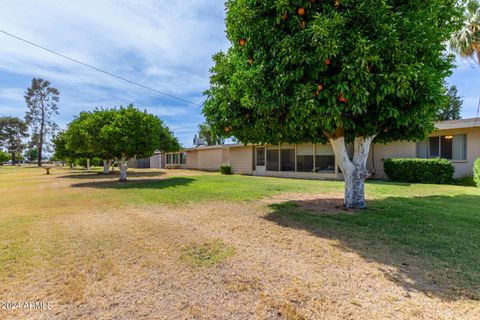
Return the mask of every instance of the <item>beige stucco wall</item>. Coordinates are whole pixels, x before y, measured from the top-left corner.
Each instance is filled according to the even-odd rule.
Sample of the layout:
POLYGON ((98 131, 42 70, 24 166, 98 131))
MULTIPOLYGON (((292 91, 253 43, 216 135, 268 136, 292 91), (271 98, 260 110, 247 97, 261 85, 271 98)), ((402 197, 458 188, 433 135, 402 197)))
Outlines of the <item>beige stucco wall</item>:
POLYGON ((198 151, 196 150, 188 150, 190 151, 186 151, 186 160, 187 168, 190 169, 198 169, 198 151))
POLYGON ((230 154, 229 156, 230 160, 230 164, 232 168, 232 172, 236 174, 252 174, 253 172, 252 166, 253 160, 253 156, 252 152, 253 149, 250 145, 245 147, 236 147, 230 148, 230 154))
POLYGON ((230 162, 230 152, 229 148, 223 148, 222 151, 222 157, 221 164, 229 164, 230 162))
POLYGON ((367 163, 367 167, 372 173, 374 178, 384 179, 386 176, 384 172, 383 163, 385 159, 392 158, 416 158, 416 144, 412 142, 394 142, 389 144, 376 144, 372 145, 367 163))
MULTIPOLYGON (((219 170, 219 167, 223 164, 223 160, 227 158, 224 154, 223 148, 210 148, 208 149, 201 149, 195 150, 197 163, 196 167, 190 167, 187 160, 187 169, 188 168, 203 170, 213 170, 211 171, 219 170)), ((187 154, 187 158, 188 160, 188 152, 187 154)))

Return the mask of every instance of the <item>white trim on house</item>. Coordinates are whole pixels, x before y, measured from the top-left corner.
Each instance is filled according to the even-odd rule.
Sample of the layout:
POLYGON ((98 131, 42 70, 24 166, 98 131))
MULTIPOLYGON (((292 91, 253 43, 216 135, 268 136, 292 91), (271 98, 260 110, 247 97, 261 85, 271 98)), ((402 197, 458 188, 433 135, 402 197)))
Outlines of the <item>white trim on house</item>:
POLYGON ((480 127, 480 118, 471 118, 467 119, 453 120, 437 122, 435 125, 436 129, 439 130, 459 129, 470 128, 480 127))

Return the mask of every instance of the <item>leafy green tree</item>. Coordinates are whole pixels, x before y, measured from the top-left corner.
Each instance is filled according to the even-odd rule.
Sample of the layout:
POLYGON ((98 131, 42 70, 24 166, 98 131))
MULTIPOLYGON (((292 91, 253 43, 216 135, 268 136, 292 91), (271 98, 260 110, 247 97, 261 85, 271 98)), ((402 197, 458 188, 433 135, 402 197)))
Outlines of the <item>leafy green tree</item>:
POLYGON ((17 158, 19 159, 21 155, 22 149, 26 148, 22 140, 28 136, 27 132, 28 128, 26 123, 20 119, 16 117, 7 117, 0 117, 0 146, 2 146, 8 150, 11 153, 12 165, 15 165, 17 158))
POLYGON ((53 133, 59 128, 53 120, 53 116, 58 114, 58 109, 57 105, 59 101, 59 97, 60 93, 58 89, 52 87, 50 81, 39 78, 33 78, 30 86, 27 90, 24 97, 28 108, 25 117, 27 124, 30 126, 33 133, 32 138, 36 136, 36 139, 32 139, 38 151, 38 166, 41 166, 43 148, 46 143, 47 136, 55 134, 53 133))
POLYGON ((458 91, 455 85, 452 85, 450 88, 446 89, 446 94, 444 103, 442 103, 440 108, 437 112, 436 119, 440 121, 453 120, 461 119, 461 113, 463 101, 458 95, 458 91))
POLYGON ((66 132, 67 148, 83 155, 88 154, 105 159, 115 159, 119 165, 121 182, 126 180, 129 163, 132 159, 150 157, 156 150, 175 151, 181 147, 173 134, 158 117, 136 109, 133 105, 124 107, 109 109, 98 109, 91 112, 82 112, 75 120, 70 123, 66 132))
POLYGON ((11 157, 10 156, 8 153, 1 151, 0 152, 0 165, 3 165, 3 162, 7 162, 6 161, 10 160, 11 157))
POLYGON ((345 206, 349 208, 365 208, 364 181, 370 175, 365 166, 373 139, 379 142, 422 139, 432 130, 436 112, 443 95, 443 81, 451 72, 453 57, 446 54, 446 44, 452 33, 458 28, 462 12, 455 0, 405 1, 391 0, 381 1, 375 0, 273 1, 227 0, 226 34, 232 45, 226 53, 220 52, 213 57, 215 64, 212 69, 211 84, 203 110, 208 124, 225 137, 233 136, 243 143, 301 143, 306 142, 331 143, 345 180, 345 206), (347 143, 353 143, 355 151, 352 160, 347 152, 347 143))
POLYGON ((463 23, 462 28, 453 34, 450 40, 450 45, 451 49, 458 53, 461 57, 474 60, 477 59, 477 63, 480 64, 480 2, 477 0, 469 0, 464 10, 463 23))

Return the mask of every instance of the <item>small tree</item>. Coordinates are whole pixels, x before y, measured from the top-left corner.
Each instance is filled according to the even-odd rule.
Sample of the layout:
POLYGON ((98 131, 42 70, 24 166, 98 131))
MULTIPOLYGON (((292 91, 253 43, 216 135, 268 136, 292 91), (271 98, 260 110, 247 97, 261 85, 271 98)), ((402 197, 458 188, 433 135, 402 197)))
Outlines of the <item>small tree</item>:
POLYGON ((437 113, 436 119, 440 121, 453 120, 461 119, 461 113, 463 101, 458 95, 457 87, 453 85, 447 90, 444 103, 441 106, 437 113))
POLYGON ((334 1, 266 1, 230 0, 226 2, 227 13, 226 22, 227 36, 232 44, 227 53, 219 53, 214 56, 210 89, 206 91, 207 98, 203 111, 208 123, 220 134, 226 137, 232 136, 244 143, 331 143, 339 166, 345 180, 345 206, 349 208, 365 208, 364 181, 370 175, 366 167, 370 146, 374 139, 378 142, 421 139, 434 129, 433 123, 439 102, 443 99, 443 82, 451 72, 453 57, 446 54, 446 44, 452 33, 458 28, 462 12, 455 0, 405 1, 352 0, 334 1), (354 155, 350 159, 347 149, 347 143, 354 143, 354 155))
POLYGON ((7 149, 11 153, 12 165, 15 165, 17 159, 20 159, 22 150, 25 146, 22 140, 28 136, 27 132, 28 128, 26 123, 20 119, 15 117, 0 117, 0 145, 7 149))
POLYGON ((31 85, 27 90, 24 97, 28 108, 25 118, 28 125, 30 126, 34 136, 38 138, 34 142, 38 151, 38 166, 41 166, 43 147, 46 141, 47 135, 53 135, 56 128, 58 128, 53 120, 53 116, 58 114, 58 109, 57 105, 59 101, 59 90, 51 86, 49 81, 38 78, 33 78, 31 85))
POLYGON ((120 171, 120 181, 126 181, 129 163, 132 159, 150 157, 156 150, 175 151, 180 148, 178 141, 171 132, 158 117, 136 109, 133 105, 110 109, 98 109, 92 112, 82 112, 69 126, 66 132, 67 140, 67 148, 78 153, 95 155, 104 159, 117 159, 120 171))

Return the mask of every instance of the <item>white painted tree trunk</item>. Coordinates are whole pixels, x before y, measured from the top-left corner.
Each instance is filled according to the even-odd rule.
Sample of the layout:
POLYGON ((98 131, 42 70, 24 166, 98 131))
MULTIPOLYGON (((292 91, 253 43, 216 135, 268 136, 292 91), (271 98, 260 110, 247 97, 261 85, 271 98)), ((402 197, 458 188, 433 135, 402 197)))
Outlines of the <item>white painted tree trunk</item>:
POLYGON ((126 158, 127 157, 122 157, 118 162, 120 173, 120 181, 125 181, 127 180, 127 176, 128 162, 126 158))
POLYGON ((112 164, 112 160, 103 160, 103 173, 105 174, 109 174, 110 167, 112 164))
POLYGON ((87 171, 90 171, 90 159, 87 159, 87 171))
POLYGON ((366 169, 366 165, 371 144, 376 135, 366 137, 357 137, 354 142, 354 155, 352 161, 348 154, 345 142, 344 137, 330 138, 330 140, 340 168, 344 177, 345 183, 344 207, 353 209, 366 208, 364 185, 365 185, 365 180, 370 176, 370 172, 366 169))

